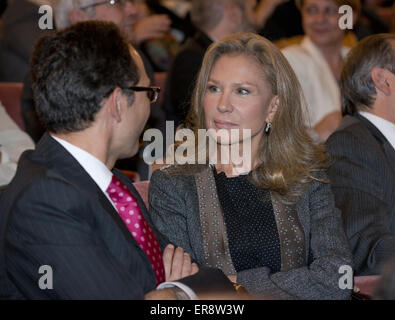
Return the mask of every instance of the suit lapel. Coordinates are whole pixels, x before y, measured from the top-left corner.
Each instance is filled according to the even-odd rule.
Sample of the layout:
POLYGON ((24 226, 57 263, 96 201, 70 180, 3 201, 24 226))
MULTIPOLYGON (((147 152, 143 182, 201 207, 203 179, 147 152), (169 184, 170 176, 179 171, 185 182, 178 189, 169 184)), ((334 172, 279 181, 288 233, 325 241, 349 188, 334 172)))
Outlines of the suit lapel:
POLYGON ((395 181, 395 150, 392 146, 387 140, 383 145, 383 149, 388 161, 389 165, 390 169, 391 168, 395 181))

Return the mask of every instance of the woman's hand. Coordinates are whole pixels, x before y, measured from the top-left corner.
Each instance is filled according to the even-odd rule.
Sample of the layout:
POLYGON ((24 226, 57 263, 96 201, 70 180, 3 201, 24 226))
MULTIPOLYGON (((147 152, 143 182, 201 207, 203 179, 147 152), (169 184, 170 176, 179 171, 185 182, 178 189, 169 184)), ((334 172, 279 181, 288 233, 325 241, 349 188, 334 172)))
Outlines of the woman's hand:
POLYGON ((173 245, 169 244, 165 249, 163 255, 163 260, 165 271, 166 281, 175 281, 193 274, 197 273, 199 269, 196 263, 192 263, 189 253, 184 252, 183 248, 179 247, 175 248, 173 245))
POLYGON ((237 283, 237 275, 227 275, 230 281, 234 283, 237 283))

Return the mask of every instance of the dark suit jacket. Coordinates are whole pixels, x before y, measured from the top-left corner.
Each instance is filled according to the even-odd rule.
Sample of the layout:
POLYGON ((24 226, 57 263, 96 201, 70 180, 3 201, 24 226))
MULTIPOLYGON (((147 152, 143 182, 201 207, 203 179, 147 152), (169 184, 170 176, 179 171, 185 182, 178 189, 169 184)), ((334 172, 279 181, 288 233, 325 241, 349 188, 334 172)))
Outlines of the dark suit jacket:
POLYGON ((356 275, 365 275, 378 274, 382 263, 390 256, 395 256, 395 150, 375 126, 360 114, 353 116, 346 116, 337 131, 331 135, 327 142, 328 152, 333 162, 328 171, 337 207, 341 209, 346 232, 354 255, 355 269, 356 275))
MULTIPOLYGON (((23 154, 15 177, 0 199, 0 298, 34 299, 142 299, 145 293, 155 288, 156 280, 153 270, 147 257, 128 230, 114 207, 93 180, 67 151, 49 135, 45 134, 34 151, 28 151, 23 154), (42 265, 50 265, 53 270, 53 290, 41 290, 38 285, 39 278, 43 275, 37 272, 42 265)), ((121 172, 113 172, 125 183, 136 198, 147 221, 152 225, 141 197, 131 183, 121 172)), ((162 248, 167 244, 167 240, 154 229, 162 248)))
POLYGON ((184 121, 189 109, 191 97, 193 91, 196 78, 198 74, 206 51, 212 42, 205 34, 199 31, 194 37, 188 39, 174 59, 169 71, 166 84, 166 90, 164 100, 164 109, 166 113, 166 119, 175 121, 176 128, 182 121, 184 121))

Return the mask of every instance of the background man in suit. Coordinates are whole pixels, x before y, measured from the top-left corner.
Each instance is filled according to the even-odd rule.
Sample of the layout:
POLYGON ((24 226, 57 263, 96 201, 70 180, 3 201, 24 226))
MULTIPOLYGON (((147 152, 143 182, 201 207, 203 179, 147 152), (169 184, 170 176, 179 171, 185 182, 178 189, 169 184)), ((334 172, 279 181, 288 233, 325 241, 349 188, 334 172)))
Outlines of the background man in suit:
POLYGON ((210 44, 236 32, 246 32, 254 30, 254 8, 256 4, 256 0, 220 0, 216 1, 206 0, 193 0, 191 10, 191 19, 194 25, 198 30, 194 37, 187 39, 186 43, 181 47, 177 55, 174 59, 168 73, 164 103, 164 107, 166 115, 166 120, 170 120, 175 121, 176 128, 183 121, 184 121, 190 106, 190 101, 194 85, 195 79, 200 69, 203 59, 205 53, 210 44))
POLYGON ((344 118, 339 128, 330 137, 327 142, 328 151, 332 162, 328 172, 335 197, 337 207, 342 210, 346 232, 354 255, 356 275, 379 274, 381 265, 389 258, 395 256, 395 35, 383 34, 366 38, 355 48, 351 52, 344 67, 341 78, 341 90, 344 118))
POLYGON ((121 35, 119 30, 113 23, 97 22, 85 22, 56 33, 46 35, 37 43, 32 60, 32 80, 38 115, 48 131, 39 142, 35 150, 23 153, 15 177, 0 199, 0 297, 38 299, 142 299, 147 292, 150 298, 172 298, 187 293, 191 296, 203 289, 193 286, 194 281, 216 281, 225 288, 233 286, 219 270, 205 270, 180 282, 173 283, 176 287, 150 292, 158 284, 166 280, 171 281, 197 272, 197 267, 181 249, 166 245, 168 241, 153 228, 142 200, 128 179, 120 172, 112 169, 116 160, 134 155, 138 150, 138 141, 149 115, 149 104, 157 99, 157 92, 151 87, 141 59, 138 54, 121 35), (50 266, 53 273, 53 288, 45 291, 39 284, 41 266, 50 266), (163 263, 161 253, 164 248, 163 263))

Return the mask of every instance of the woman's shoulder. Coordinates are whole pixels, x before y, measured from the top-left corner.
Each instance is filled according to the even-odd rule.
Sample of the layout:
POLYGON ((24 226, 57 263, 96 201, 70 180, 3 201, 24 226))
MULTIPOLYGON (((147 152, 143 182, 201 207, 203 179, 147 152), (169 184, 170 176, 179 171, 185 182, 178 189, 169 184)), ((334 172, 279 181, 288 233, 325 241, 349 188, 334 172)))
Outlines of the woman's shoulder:
POLYGON ((155 172, 159 171, 160 172, 164 175, 169 176, 189 176, 197 174, 201 172, 206 169, 207 169, 207 165, 203 165, 195 164, 197 165, 186 164, 182 165, 178 164, 171 164, 173 165, 168 165, 163 167, 156 171, 155 172))

